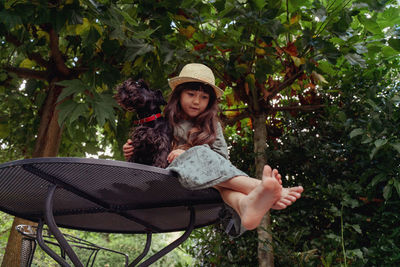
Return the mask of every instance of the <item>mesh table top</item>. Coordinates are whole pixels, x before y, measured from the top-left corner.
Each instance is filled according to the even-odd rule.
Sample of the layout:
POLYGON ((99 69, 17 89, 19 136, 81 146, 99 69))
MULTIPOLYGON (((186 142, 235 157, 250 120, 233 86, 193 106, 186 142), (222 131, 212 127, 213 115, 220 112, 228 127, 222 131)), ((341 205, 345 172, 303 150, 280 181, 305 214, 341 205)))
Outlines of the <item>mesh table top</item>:
POLYGON ((190 213, 188 207, 192 206, 196 213, 195 228, 215 223, 223 204, 218 192, 214 189, 208 189, 192 191, 182 187, 174 174, 164 169, 138 164, 119 161, 97 159, 75 158, 36 158, 16 161, 0 164, 0 210, 13 215, 33 221, 37 221, 44 217, 44 209, 48 188, 54 184, 58 185, 54 195, 53 212, 56 223, 61 227, 91 231, 121 233, 165 232, 182 230, 186 229, 189 222, 190 213))

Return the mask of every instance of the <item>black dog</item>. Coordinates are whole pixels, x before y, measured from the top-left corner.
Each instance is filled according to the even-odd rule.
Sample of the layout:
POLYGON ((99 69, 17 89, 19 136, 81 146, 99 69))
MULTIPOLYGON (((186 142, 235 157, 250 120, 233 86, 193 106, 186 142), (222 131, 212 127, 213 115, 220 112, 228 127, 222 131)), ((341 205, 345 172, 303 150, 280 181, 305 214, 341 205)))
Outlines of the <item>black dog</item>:
POLYGON ((129 78, 121 85, 117 87, 116 99, 123 108, 129 111, 135 111, 140 119, 133 122, 137 127, 132 128, 131 138, 133 142, 134 151, 129 161, 164 168, 168 166, 167 157, 171 150, 172 132, 168 122, 165 118, 161 116, 161 111, 160 106, 167 104, 162 95, 161 90, 155 91, 150 90, 147 84, 142 80, 135 81, 129 78))

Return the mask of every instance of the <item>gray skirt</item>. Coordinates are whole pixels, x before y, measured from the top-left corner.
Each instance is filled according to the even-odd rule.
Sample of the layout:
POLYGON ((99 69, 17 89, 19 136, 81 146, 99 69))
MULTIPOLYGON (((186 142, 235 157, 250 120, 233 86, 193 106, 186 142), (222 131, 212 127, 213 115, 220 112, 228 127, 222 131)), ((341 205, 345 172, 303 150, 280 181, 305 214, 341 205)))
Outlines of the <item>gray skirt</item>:
POLYGON ((192 190, 197 190, 211 187, 225 181, 237 176, 249 176, 235 167, 230 161, 214 151, 207 145, 203 145, 201 146, 196 146, 189 149, 175 159, 167 168, 172 171, 178 173, 180 183, 186 188, 192 190))
MULTIPOLYGON (((211 187, 225 181, 237 176, 249 176, 235 167, 230 161, 214 151, 207 145, 203 145, 201 146, 196 146, 189 149, 175 159, 167 168, 172 171, 177 173, 180 183, 186 188, 192 190, 197 190, 211 187)), ((220 215, 221 222, 226 233, 232 238, 238 237, 247 230, 241 225, 241 221, 239 216, 232 208, 225 204, 225 208, 221 210, 220 215)))

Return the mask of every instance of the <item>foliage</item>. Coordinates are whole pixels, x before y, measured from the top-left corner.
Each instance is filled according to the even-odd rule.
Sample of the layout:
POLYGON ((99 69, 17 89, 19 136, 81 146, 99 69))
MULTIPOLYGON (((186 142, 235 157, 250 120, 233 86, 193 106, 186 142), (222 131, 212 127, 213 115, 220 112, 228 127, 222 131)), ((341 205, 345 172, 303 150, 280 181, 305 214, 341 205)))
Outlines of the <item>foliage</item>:
MULTIPOLYGON (((169 68, 162 65, 172 59, 164 57, 170 52, 163 37, 170 30, 168 17, 163 3, 151 5, 150 1, 144 1, 140 4, 123 1, 102 1, 102 5, 90 0, 46 1, 23 1, 1 0, 0 5, 0 110, 0 140, 2 147, 0 158, 2 162, 32 156, 41 129, 39 123, 48 115, 44 112, 48 109, 51 117, 58 112, 58 123, 64 130, 58 156, 82 156, 104 152, 108 147, 116 151, 115 157, 121 159, 121 145, 125 142, 133 114, 121 112, 112 96, 115 85, 126 77, 144 78, 156 87, 165 84, 165 72, 169 68), (55 100, 49 104, 47 100, 55 95, 55 100)), ((9 232, 3 231, 1 237, 7 237, 9 232)), ((170 1, 169 10, 175 5, 170 1)), ((50 126, 44 125, 46 129, 50 126)))
MULTIPOLYGON (((146 241, 146 235, 116 234, 87 232, 61 228, 62 232, 91 242, 101 247, 125 253, 129 256, 129 260, 132 261, 142 252, 146 241)), ((181 263, 181 266, 190 266, 192 261, 191 257, 180 249, 176 249, 152 265, 157 266, 177 266, 181 263)), ((126 263, 123 255, 102 250, 96 255, 95 266, 122 266, 126 263)), ((183 233, 166 233, 164 234, 157 234, 153 235, 151 248, 144 260, 163 248, 183 233)), ((12 221, 12 217, 4 213, 0 213, 1 222, 0 227, 0 245, 1 251, 4 251, 12 221)), ((33 260, 32 266, 56 266, 55 261, 37 246, 33 260)), ((90 251, 84 249, 74 248, 74 250, 82 261, 85 262, 90 258, 90 251)), ((58 252, 58 247, 50 245, 51 248, 58 252)), ((0 254, 0 263, 4 255, 0 254)))
MULTIPOLYGON (((110 144, 119 144, 112 147, 121 147, 122 138, 125 142, 132 114, 125 118, 125 113, 121 113, 112 97, 114 85, 130 76, 144 78, 156 86, 165 83, 164 71, 169 69, 161 66, 169 60, 164 58, 167 46, 159 47, 165 41, 162 37, 166 32, 157 32, 162 24, 169 24, 162 12, 149 13, 140 6, 119 1, 103 1, 101 6, 92 1, 1 1, 0 10, 2 18, 0 22, 1 67, 0 74, 1 117, 0 137, 8 152, 16 153, 14 157, 29 157, 32 152, 46 98, 52 90, 59 95, 57 108, 59 112, 58 122, 65 128, 59 155, 70 156, 83 156, 82 150, 90 154, 96 154, 110 144), (100 132, 104 138, 97 138, 100 132), (116 124, 117 117, 120 124, 116 124)), ((120 157, 120 149, 115 149, 120 157)))
MULTIPOLYGON (((340 265, 369 266, 379 265, 394 266, 398 265, 396 241, 399 230, 396 224, 398 201, 397 187, 399 174, 398 135, 399 122, 398 105, 398 85, 394 81, 398 81, 398 49, 391 39, 396 39, 398 21, 389 21, 388 15, 398 11, 398 7, 381 5, 375 2, 349 4, 344 8, 314 1, 310 6, 303 2, 304 8, 296 11, 299 26, 305 32, 315 30, 317 34, 308 35, 317 64, 305 64, 305 70, 323 75, 323 79, 319 75, 310 76, 320 81, 319 85, 301 84, 301 79, 291 85, 289 92, 281 91, 278 107, 268 118, 268 163, 277 168, 286 175, 285 186, 301 184, 307 189, 303 198, 286 211, 272 212, 273 224, 272 232, 276 266, 336 266, 340 265), (296 106, 302 104, 325 104, 327 108, 304 114, 301 109, 279 108, 285 105, 291 107, 296 106), (307 14, 312 14, 319 19, 302 22, 307 14), (326 86, 324 80, 330 81, 326 86)), ((232 146, 231 154, 233 163, 251 173, 253 163, 247 156, 252 144, 251 136, 246 135, 252 122, 241 121, 232 129, 228 129, 231 140, 239 144, 239 148, 232 146), (242 136, 235 135, 237 129, 242 136)), ((231 244, 226 236, 219 235, 217 229, 211 229, 212 233, 198 233, 197 238, 206 238, 212 244, 195 243, 216 264, 222 262, 232 262, 229 257, 219 258, 213 246, 223 247, 224 255, 229 255, 228 251, 234 251, 243 241, 231 244), (215 234, 216 242, 209 239, 215 234)), ((233 97, 226 91, 226 103, 231 106, 234 118, 246 104, 231 105, 233 97)), ((209 60, 227 69, 232 62, 224 63, 219 58, 209 60)), ((250 13, 245 22, 254 27, 255 13, 250 13)), ((234 39, 235 44, 242 47, 238 51, 245 52, 241 39, 234 39)), ((202 48, 210 50, 214 46, 208 44, 202 48)), ((274 69, 272 77, 280 73, 279 69, 274 69)), ((233 95, 238 90, 233 82, 233 95)), ((286 39, 281 36, 274 44, 286 39)), ((233 31, 227 36, 235 36, 233 31)), ((207 50, 203 55, 207 59, 207 50)), ((299 38, 305 38, 307 33, 299 38)))
MULTIPOLYGON (((278 168, 285 177, 284 186, 303 185, 306 190, 300 200, 286 210, 272 212, 272 232, 276 266, 396 266, 400 263, 398 242, 400 235, 398 223, 398 212, 400 196, 397 185, 400 175, 400 155, 396 145, 399 141, 398 130, 400 126, 398 71, 383 66, 374 70, 374 76, 362 72, 357 68, 343 69, 343 78, 333 85, 337 93, 333 96, 324 95, 327 106, 324 110, 311 113, 297 113, 293 117, 289 112, 281 113, 285 131, 282 137, 270 139, 267 152, 270 165, 278 168), (388 141, 382 145, 382 139, 388 141)), ((242 255, 246 257, 256 247, 254 237, 244 236, 232 241, 218 227, 207 231, 203 230, 194 236, 195 256, 207 254, 210 264, 226 263, 233 264, 237 263, 227 256, 223 259, 217 257, 237 252, 236 256, 242 255), (244 243, 249 249, 245 251, 236 251, 244 243), (206 239, 207 244, 196 239, 206 239)), ((234 164, 246 170, 253 162, 243 150, 251 147, 252 137, 235 135, 228 129, 231 134, 231 153, 234 164)), ((252 257, 242 260, 246 265, 252 266, 252 257)), ((205 260, 200 256, 200 263, 205 260)))
POLYGON ((398 99, 399 89, 397 80, 399 76, 398 70, 389 68, 399 63, 395 60, 384 66, 376 67, 363 73, 358 69, 342 69, 342 78, 334 85, 338 91, 338 96, 330 98, 328 108, 322 113, 288 119, 285 123, 291 129, 277 144, 277 150, 270 150, 271 157, 284 173, 287 173, 288 181, 301 181, 306 190, 303 200, 295 204, 296 209, 280 212, 274 227, 276 252, 285 255, 292 254, 292 257, 278 257, 280 265, 284 266, 288 264, 313 266, 321 263, 325 266, 334 266, 338 265, 369 266, 379 265, 394 266, 399 263, 397 245, 393 245, 399 237, 397 224, 387 218, 396 218, 400 195, 396 188, 400 167, 400 157, 396 145, 399 141, 398 130, 399 124, 398 99))

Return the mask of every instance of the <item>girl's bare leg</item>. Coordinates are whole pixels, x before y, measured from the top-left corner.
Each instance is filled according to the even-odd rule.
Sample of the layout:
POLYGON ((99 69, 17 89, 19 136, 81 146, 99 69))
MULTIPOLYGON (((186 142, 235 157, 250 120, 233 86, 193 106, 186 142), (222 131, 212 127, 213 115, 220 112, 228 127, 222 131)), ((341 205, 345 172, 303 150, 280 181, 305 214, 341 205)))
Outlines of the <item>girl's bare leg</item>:
MULTIPOLYGON (((235 191, 240 192, 247 195, 261 183, 261 180, 245 176, 237 176, 233 178, 217 185, 221 187, 235 191)), ((271 208, 275 210, 280 210, 284 209, 291 204, 301 197, 301 193, 303 192, 303 188, 300 186, 296 187, 288 188, 282 188, 282 192, 280 198, 271 208)), ((277 169, 272 169, 272 175, 281 185, 282 183, 281 176, 277 169)), ((264 173, 271 173, 270 168, 267 164, 264 168, 264 173)))
POLYGON ((231 183, 216 186, 225 202, 233 208, 237 212, 241 219, 242 225, 249 230, 256 228, 267 211, 280 199, 282 187, 278 180, 272 177, 272 169, 267 165, 264 169, 262 181, 247 177, 238 180, 234 178, 230 179, 231 183), (246 190, 235 190, 243 185, 244 182, 246 190), (254 188, 248 194, 240 191, 245 191, 252 187, 254 188), (242 180, 248 180, 248 184, 244 181, 242 180), (237 185, 235 182, 240 181, 237 185), (229 188, 224 186, 232 186, 229 188))
MULTIPOLYGON (((243 193, 247 195, 248 194, 262 182, 260 181, 262 180, 253 178, 246 176, 237 176, 226 181, 222 182, 217 186, 222 187, 229 189, 243 193)), ((278 184, 282 184, 281 176, 276 168, 272 170, 272 175, 271 177, 275 177, 275 179, 280 183, 278 184)), ((267 168, 270 169, 269 165, 265 165, 263 169, 267 168)), ((271 172, 269 169, 268 172, 271 172)))

